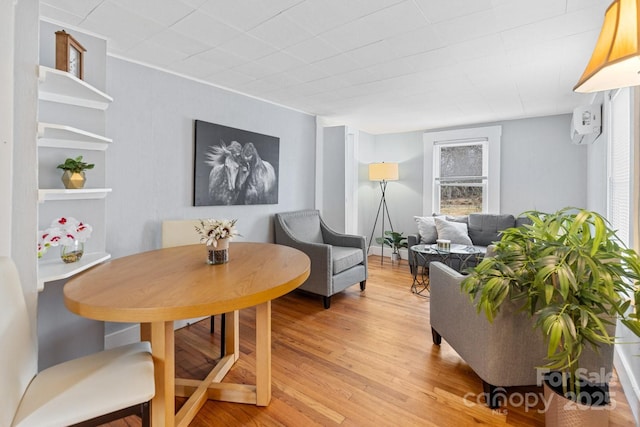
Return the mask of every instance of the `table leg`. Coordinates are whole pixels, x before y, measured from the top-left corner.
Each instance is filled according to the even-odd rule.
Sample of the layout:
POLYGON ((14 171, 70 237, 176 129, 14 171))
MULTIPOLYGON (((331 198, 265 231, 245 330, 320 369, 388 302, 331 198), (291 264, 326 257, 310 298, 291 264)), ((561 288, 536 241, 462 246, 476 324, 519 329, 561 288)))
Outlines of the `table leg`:
MULTIPOLYGON (((207 399, 219 400, 230 402, 254 404, 258 406, 267 406, 271 399, 271 301, 256 305, 256 385, 225 383, 220 382, 239 358, 239 315, 238 311, 227 313, 226 329, 226 354, 211 371, 204 380, 178 379, 171 384, 175 389, 175 396, 189 397, 173 420, 176 427, 188 426, 207 399)), ((166 378, 163 383, 168 387, 170 382, 166 378)), ((164 394, 168 399, 168 393, 165 389, 164 394)), ((165 375, 168 375, 168 370, 164 369, 165 375)), ((155 396, 159 396, 157 387, 155 396)))
POLYGON ((259 406, 267 406, 271 398, 271 300, 256 306, 256 388, 257 400, 256 404, 259 406))
POLYGON ((170 427, 174 426, 175 420, 175 360, 174 337, 173 321, 167 322, 157 322, 141 325, 141 335, 143 339, 147 339, 151 342, 154 365, 155 387, 155 395, 151 402, 151 426, 170 427))
POLYGON ((413 253, 414 259, 413 282, 411 288, 411 292, 419 296, 423 297, 427 297, 428 295, 422 293, 426 291, 429 292, 429 280, 427 272, 428 261, 429 259, 427 254, 421 254, 416 251, 412 251, 413 253), (419 279, 418 277, 419 273, 421 275, 419 279))
POLYGON ((226 314, 225 329, 225 356, 233 354, 233 362, 237 361, 239 357, 239 314, 238 310, 226 314))

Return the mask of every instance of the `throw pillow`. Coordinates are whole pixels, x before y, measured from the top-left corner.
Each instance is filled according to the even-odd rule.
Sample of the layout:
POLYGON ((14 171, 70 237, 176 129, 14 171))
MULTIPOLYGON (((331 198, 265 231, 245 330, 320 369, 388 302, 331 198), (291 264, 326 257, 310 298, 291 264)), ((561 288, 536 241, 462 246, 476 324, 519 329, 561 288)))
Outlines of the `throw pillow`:
POLYGON ((449 221, 436 217, 434 219, 437 232, 437 239, 443 239, 450 240, 452 244, 474 245, 468 235, 468 228, 466 223, 449 221))
POLYGON ((430 244, 435 243, 438 236, 437 231, 434 220, 434 217, 426 217, 414 216, 414 220, 416 221, 418 227, 418 231, 420 235, 420 243, 425 244, 430 244))

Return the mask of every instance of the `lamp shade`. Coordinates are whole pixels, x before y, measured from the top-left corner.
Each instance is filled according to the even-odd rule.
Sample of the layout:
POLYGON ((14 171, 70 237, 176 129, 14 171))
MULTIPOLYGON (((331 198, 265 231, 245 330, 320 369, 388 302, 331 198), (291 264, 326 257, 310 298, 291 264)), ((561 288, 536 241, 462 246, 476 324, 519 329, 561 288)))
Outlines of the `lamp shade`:
POLYGON ((398 163, 387 163, 383 162, 381 163, 375 163, 369 164, 369 180, 374 181, 389 181, 398 180, 398 163))
POLYGON ((615 0, 606 11, 603 25, 598 39, 590 60, 585 70, 574 89, 577 92, 594 92, 624 87, 640 85, 640 35, 638 31, 640 18, 640 0, 615 0))

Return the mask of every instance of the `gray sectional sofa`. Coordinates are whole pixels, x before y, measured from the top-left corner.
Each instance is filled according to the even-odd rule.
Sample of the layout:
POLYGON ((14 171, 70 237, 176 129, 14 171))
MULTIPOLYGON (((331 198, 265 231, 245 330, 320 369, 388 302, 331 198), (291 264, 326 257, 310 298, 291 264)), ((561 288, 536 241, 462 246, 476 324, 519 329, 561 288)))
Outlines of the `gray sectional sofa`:
MULTIPOLYGON (((467 294, 461 292, 461 283, 466 276, 439 262, 432 262, 430 266, 430 322, 432 333, 433 344, 440 346, 444 339, 481 379, 483 383, 485 402, 492 408, 503 406, 508 398, 505 387, 539 385, 544 371, 537 368, 547 363, 546 354, 547 346, 539 329, 534 329, 535 319, 519 309, 522 304, 507 300, 491 324, 482 313, 478 313, 467 294)), ((613 346, 601 346, 598 354, 587 345, 580 361, 580 368, 584 368, 589 375, 606 373, 603 378, 609 378, 613 368, 613 346)), ((615 336, 615 324, 607 328, 611 336, 615 336)))
POLYGON ((437 238, 448 238, 453 243, 471 245, 485 252, 487 246, 500 239, 500 232, 508 228, 516 227, 529 221, 528 218, 521 217, 517 218, 510 214, 495 214, 473 213, 465 216, 451 216, 435 215, 431 217, 415 217, 418 227, 418 233, 408 235, 409 265, 412 273, 414 269, 414 257, 410 247, 420 244, 435 244, 437 238), (457 232, 449 233, 451 226, 457 227, 457 232), (468 240, 463 235, 466 227, 468 240))

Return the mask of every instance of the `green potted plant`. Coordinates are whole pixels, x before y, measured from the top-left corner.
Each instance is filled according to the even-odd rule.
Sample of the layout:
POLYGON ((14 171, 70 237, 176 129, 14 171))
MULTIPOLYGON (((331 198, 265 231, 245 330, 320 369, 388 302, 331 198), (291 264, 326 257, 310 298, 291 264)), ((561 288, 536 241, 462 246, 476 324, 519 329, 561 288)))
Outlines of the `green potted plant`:
MULTIPOLYGON (((547 364, 543 366, 551 371, 551 378, 560 378, 561 395, 579 404, 594 403, 583 391, 592 388, 580 376, 580 360, 584 349, 589 346, 597 351, 599 346, 615 344, 615 338, 610 331, 617 318, 640 337, 640 286, 640 259, 637 253, 621 243, 605 219, 597 213, 573 208, 565 208, 552 214, 531 211, 524 214, 531 220, 531 224, 505 230, 495 248, 495 256, 484 259, 462 283, 462 290, 468 293, 478 309, 491 321, 507 298, 521 303, 523 309, 536 319, 534 324, 543 334, 547 343, 547 364)), ((576 411, 574 407, 572 416, 608 416, 607 411, 576 411)), ((558 414, 550 409, 545 415, 549 425, 553 425, 558 414)), ((555 399, 559 410, 572 406, 560 404, 561 399, 555 399)), ((551 394, 545 383, 545 393, 551 394)))
POLYGON ((392 248, 392 256, 391 258, 393 262, 397 262, 401 259, 399 251, 400 248, 407 248, 407 238, 403 236, 403 232, 397 232, 388 230, 384 232, 385 237, 377 237, 376 242, 392 248))
POLYGON ((63 170, 62 181, 66 189, 78 189, 83 188, 86 180, 85 174, 84 170, 89 170, 94 168, 95 164, 89 164, 83 161, 83 157, 82 155, 75 158, 67 158, 64 162, 56 167, 63 170))

